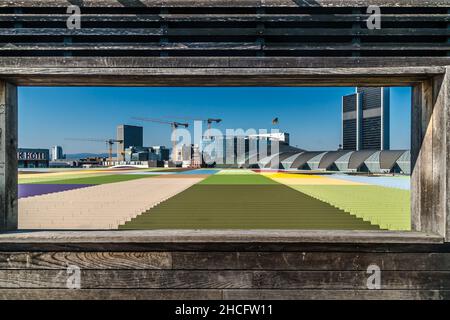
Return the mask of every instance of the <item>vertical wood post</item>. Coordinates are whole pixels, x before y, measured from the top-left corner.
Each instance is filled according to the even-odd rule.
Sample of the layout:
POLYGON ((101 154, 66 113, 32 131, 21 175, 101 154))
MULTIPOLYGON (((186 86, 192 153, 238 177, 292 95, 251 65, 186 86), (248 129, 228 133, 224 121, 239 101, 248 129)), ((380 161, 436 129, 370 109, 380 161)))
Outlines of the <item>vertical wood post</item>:
POLYGON ((17 152, 18 124, 18 114, 17 109, 18 103, 17 90, 16 86, 0 80, 0 232, 18 229, 18 167, 17 152))
POLYGON ((450 200, 449 196, 450 188, 450 88, 450 67, 445 74, 434 77, 413 88, 412 117, 412 138, 411 155, 412 175, 411 179, 412 195, 412 230, 435 233, 441 235, 450 241, 450 200))

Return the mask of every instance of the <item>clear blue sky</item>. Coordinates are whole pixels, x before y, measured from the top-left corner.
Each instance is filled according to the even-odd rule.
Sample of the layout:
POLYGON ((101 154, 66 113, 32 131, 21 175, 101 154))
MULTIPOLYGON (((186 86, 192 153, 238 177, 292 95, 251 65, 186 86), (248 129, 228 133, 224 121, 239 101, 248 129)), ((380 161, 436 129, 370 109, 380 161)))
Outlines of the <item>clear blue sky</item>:
MULTIPOLYGON (((116 134, 116 126, 120 124, 142 125, 131 117, 141 117, 164 118, 169 116, 188 117, 217 117, 225 119, 218 127, 223 130, 227 128, 243 128, 268 129, 273 128, 271 121, 274 117, 278 117, 280 122, 277 127, 281 131, 289 132, 291 137, 291 145, 310 150, 336 150, 341 140, 341 96, 355 92, 353 88, 269 88, 265 87, 253 88, 104 88, 64 88, 20 87, 19 92, 19 146, 33 148, 49 148, 54 145, 62 145, 65 153, 94 152, 106 152, 106 146, 100 143, 68 141, 64 138, 114 138, 116 134)), ((391 149, 410 149, 410 126, 411 88, 391 88, 391 149)), ((145 146, 158 145, 170 146, 170 126, 156 123, 144 123, 144 142, 145 146)))

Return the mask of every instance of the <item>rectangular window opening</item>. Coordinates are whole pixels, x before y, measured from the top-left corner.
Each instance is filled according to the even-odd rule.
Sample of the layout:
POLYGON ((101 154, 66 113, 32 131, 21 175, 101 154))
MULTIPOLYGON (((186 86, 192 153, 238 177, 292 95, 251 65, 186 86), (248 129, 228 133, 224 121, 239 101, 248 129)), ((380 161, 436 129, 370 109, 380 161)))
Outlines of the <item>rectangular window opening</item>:
POLYGON ((108 88, 94 87, 19 87, 19 230, 161 230, 182 229, 211 230, 372 230, 411 231, 411 87, 204 87, 108 88))

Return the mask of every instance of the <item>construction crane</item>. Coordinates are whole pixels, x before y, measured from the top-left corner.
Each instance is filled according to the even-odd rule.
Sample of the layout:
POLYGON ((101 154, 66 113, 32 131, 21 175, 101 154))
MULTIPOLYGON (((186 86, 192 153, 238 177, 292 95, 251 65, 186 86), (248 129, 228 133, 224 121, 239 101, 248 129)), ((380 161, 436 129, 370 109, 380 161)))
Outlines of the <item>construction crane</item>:
POLYGON ((109 157, 109 161, 112 161, 112 153, 113 145, 116 143, 123 143, 123 140, 111 139, 101 139, 81 138, 67 138, 64 140, 77 141, 96 142, 101 142, 106 143, 108 147, 109 157))
MULTIPOLYGON (((189 117, 171 117, 185 120, 198 121, 202 121, 206 123, 207 123, 208 133, 209 135, 210 130, 212 127, 212 123, 219 123, 223 121, 222 119, 216 118, 212 118, 204 119, 189 117)), ((207 135, 209 136, 205 136, 204 138, 211 138, 211 136, 207 135)))
POLYGON ((173 117, 171 118, 176 118, 185 120, 198 121, 202 121, 208 124, 208 130, 211 129, 212 125, 212 123, 219 123, 223 121, 222 119, 216 118, 211 118, 205 119, 189 117, 173 117))
MULTIPOLYGON (((153 118, 133 117, 132 119, 140 121, 158 123, 171 125, 172 129, 172 137, 174 137, 175 130, 180 127, 188 128, 189 124, 188 123, 184 123, 173 121, 168 121, 160 119, 153 118)), ((176 140, 172 140, 172 160, 175 161, 176 157, 176 146, 177 142, 176 140)))

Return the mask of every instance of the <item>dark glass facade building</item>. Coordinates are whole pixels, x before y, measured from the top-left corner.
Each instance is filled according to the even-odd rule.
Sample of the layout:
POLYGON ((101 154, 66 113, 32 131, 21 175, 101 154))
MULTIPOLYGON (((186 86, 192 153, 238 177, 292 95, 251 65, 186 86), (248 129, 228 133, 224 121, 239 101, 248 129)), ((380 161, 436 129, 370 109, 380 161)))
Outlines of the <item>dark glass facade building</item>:
POLYGON ((342 148, 345 150, 390 150, 390 92, 389 88, 375 87, 358 87, 355 93, 350 95, 344 96, 342 102, 342 148))
POLYGON ((138 126, 126 125, 119 125, 117 128, 117 140, 124 142, 122 143, 117 143, 117 157, 119 161, 125 161, 125 149, 126 149, 132 146, 135 147, 143 147, 143 127, 138 126))

